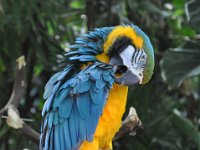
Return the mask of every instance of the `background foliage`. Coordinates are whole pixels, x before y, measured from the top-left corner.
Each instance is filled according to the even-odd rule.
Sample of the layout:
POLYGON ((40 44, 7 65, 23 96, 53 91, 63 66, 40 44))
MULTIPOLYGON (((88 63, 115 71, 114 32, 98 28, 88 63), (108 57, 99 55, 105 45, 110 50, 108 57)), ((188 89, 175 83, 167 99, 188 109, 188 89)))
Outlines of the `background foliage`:
MULTIPOLYGON (((42 96, 44 85, 52 74, 59 69, 58 63, 69 46, 74 41, 75 37, 82 35, 89 29, 96 27, 109 26, 132 22, 140 27, 149 35, 154 47, 156 60, 156 64, 153 78, 149 84, 142 86, 132 87, 129 92, 129 101, 127 107, 133 106, 136 108, 145 128, 138 131, 135 137, 125 137, 114 143, 114 149, 133 150, 200 150, 200 73, 200 5, 200 1, 196 0, 167 0, 163 1, 159 0, 149 0, 145 1, 137 0, 57 0, 47 0, 43 1, 37 0, 1 0, 0 5, 0 109, 5 105, 10 96, 14 79, 15 59, 23 54, 26 58, 27 64, 26 72, 27 84, 26 94, 20 104, 20 112, 22 117, 34 119, 28 124, 38 131, 40 130, 41 112, 43 104, 42 96)), ((5 119, 0 119, 0 149, 4 150, 21 149, 37 149, 37 145, 25 138, 19 131, 11 129, 6 125, 5 119)))

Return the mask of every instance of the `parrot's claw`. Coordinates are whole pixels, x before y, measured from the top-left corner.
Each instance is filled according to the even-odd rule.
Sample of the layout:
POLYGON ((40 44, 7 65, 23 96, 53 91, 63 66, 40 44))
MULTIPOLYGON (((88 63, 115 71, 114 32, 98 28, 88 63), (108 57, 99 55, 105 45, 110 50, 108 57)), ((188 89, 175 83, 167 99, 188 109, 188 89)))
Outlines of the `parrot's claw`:
POLYGON ((142 123, 138 117, 137 113, 135 109, 136 108, 131 107, 129 111, 129 113, 125 120, 122 122, 122 126, 125 126, 127 129, 128 127, 129 133, 131 136, 135 136, 136 134, 136 130, 140 128, 143 128, 142 123))
POLYGON ((137 113, 136 112, 135 108, 131 107, 129 111, 129 113, 125 120, 122 123, 122 125, 119 131, 115 136, 114 140, 112 141, 114 141, 126 135, 127 134, 132 135, 130 136, 135 136, 136 134, 137 129, 143 128, 143 127, 142 123, 138 117, 137 113))

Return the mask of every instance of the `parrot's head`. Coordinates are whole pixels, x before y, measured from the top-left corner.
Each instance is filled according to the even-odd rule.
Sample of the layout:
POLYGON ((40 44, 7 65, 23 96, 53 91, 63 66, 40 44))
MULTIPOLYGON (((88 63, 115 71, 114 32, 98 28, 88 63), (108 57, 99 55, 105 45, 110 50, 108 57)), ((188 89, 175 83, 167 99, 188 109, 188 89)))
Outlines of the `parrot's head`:
POLYGON ((92 63, 97 61, 108 64, 112 66, 115 72, 115 81, 116 83, 129 86, 129 85, 133 85, 138 83, 141 84, 145 84, 150 80, 153 73, 154 65, 154 55, 153 48, 150 41, 148 37, 141 29, 136 26, 131 24, 132 25, 121 25, 113 27, 109 27, 97 28, 80 38, 77 38, 75 44, 71 46, 71 51, 66 54, 67 63, 76 64, 81 67, 82 70, 83 66, 91 65, 92 63))
POLYGON ((112 29, 108 34, 103 44, 103 48, 104 52, 102 54, 98 55, 97 54, 97 59, 106 63, 108 63, 114 67, 116 78, 115 82, 119 84, 125 85, 130 86, 128 85, 133 85, 138 83, 140 84, 144 84, 148 82, 150 80, 153 73, 154 65, 154 55, 153 48, 150 41, 148 37, 141 29, 134 25, 120 25, 122 26, 117 26, 112 29))

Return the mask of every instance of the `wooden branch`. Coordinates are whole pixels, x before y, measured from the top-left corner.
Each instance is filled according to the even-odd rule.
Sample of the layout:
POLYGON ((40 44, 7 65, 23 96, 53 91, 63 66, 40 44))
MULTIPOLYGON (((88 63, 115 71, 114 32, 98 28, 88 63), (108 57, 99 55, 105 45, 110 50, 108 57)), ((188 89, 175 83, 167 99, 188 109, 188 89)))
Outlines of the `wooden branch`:
POLYGON ((136 112, 135 108, 131 107, 129 111, 129 113, 125 120, 122 123, 122 125, 118 132, 118 134, 117 132, 113 140, 114 141, 118 140, 118 139, 123 137, 127 135, 135 136, 136 134, 137 129, 142 128, 143 128, 142 123, 138 117, 136 112))
POLYGON ((25 73, 25 68, 26 64, 24 56, 19 57, 16 61, 17 65, 16 70, 14 83, 12 93, 8 102, 0 111, 0 116, 7 111, 9 105, 15 105, 13 106, 18 107, 19 102, 21 98, 22 98, 25 93, 26 86, 25 83, 25 75, 24 71, 25 73))
POLYGON ((19 129, 24 135, 34 142, 34 143, 39 144, 39 142, 40 134, 33 129, 28 125, 25 123, 24 122, 22 128, 19 129))
POLYGON ((31 127, 26 124, 20 116, 19 112, 17 108, 19 104, 20 101, 24 95, 26 90, 25 73, 25 68, 26 64, 24 56, 20 56, 16 61, 17 64, 16 69, 15 78, 12 93, 9 100, 5 106, 0 110, 0 117, 5 113, 7 112, 8 116, 6 118, 7 125, 11 127, 11 128, 18 129, 26 136, 34 142, 38 144, 39 142, 39 133, 38 133, 31 128, 31 127))

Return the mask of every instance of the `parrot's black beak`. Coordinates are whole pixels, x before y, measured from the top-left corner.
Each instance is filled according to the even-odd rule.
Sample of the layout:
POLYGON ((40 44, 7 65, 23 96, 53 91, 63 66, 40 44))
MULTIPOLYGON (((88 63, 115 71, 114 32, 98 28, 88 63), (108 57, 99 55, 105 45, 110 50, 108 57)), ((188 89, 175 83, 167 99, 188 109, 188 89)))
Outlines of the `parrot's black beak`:
POLYGON ((113 56, 110 61, 110 64, 113 66, 116 77, 115 82, 119 84, 129 86, 137 84, 141 84, 143 79, 143 72, 139 69, 133 66, 132 59, 133 53, 132 55, 131 50, 133 50, 133 47, 127 47, 121 54, 113 56))
POLYGON ((116 77, 115 82, 116 80, 116 83, 123 85, 129 86, 137 84, 141 82, 140 78, 130 70, 127 70, 124 74, 123 73, 121 77, 116 77))
POLYGON ((116 75, 115 82, 119 84, 129 86, 137 84, 142 82, 140 76, 139 77, 138 73, 134 73, 134 71, 132 70, 128 70, 126 66, 122 65, 120 65, 112 64, 115 62, 115 58, 113 58, 112 60, 111 58, 111 62, 110 64, 114 66, 114 70, 116 75))

